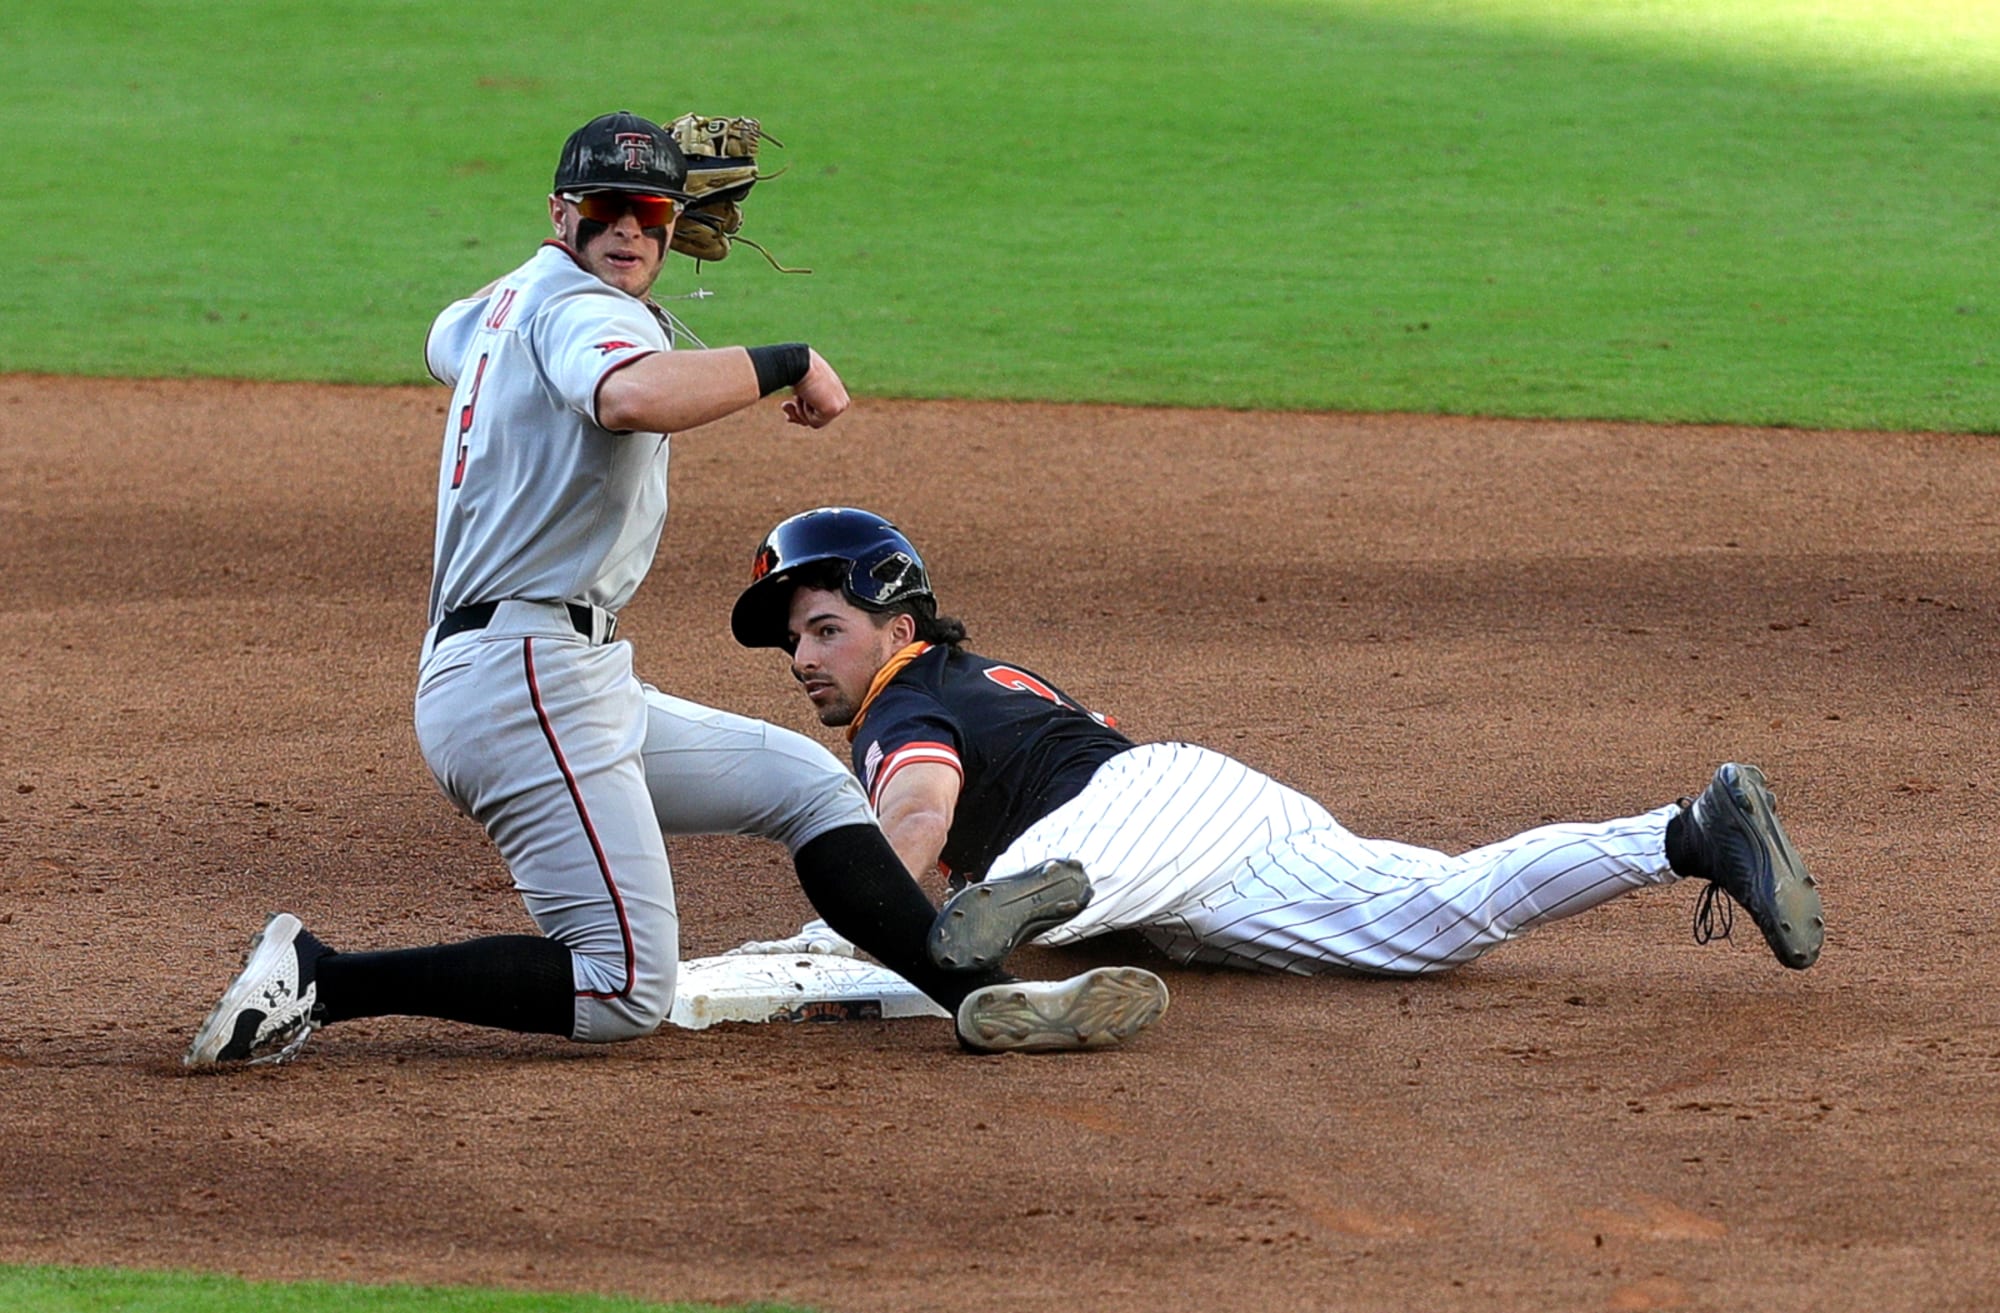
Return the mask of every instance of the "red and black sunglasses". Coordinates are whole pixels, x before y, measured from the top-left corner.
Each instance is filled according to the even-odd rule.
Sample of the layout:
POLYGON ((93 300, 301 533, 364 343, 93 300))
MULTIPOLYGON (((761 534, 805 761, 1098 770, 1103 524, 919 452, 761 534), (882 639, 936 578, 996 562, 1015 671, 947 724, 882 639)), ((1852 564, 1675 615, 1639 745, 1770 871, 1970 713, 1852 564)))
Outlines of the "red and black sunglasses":
POLYGON ((595 191, 586 193, 561 193, 561 199, 575 206, 584 219, 608 225, 613 224, 629 210, 642 228, 664 227, 673 221, 681 209, 681 202, 672 197, 617 191, 595 191))

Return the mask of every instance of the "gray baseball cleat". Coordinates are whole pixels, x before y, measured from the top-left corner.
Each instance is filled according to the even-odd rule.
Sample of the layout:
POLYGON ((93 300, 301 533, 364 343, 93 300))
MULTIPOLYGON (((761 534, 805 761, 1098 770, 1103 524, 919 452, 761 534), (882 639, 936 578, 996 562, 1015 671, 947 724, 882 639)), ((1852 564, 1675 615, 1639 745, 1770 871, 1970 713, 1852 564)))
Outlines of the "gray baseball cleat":
POLYGON ((983 987, 966 996, 956 1012, 956 1028, 961 1047, 977 1053, 1078 1051, 1118 1045, 1161 1017, 1169 1006, 1166 983, 1149 971, 1131 967, 1103 967, 1063 981, 1018 981, 983 987))
POLYGON ((315 971, 318 960, 329 951, 290 913, 278 913, 252 940, 245 966, 225 990, 221 1000, 200 1027, 182 1060, 187 1068, 209 1068, 224 1064, 256 1065, 281 1063, 295 1056, 318 1025, 314 1017, 317 995, 315 971))
POLYGON ((968 885, 946 901, 928 936, 928 949, 933 963, 948 970, 977 970, 996 965, 1023 942, 1039 932, 1076 916, 1090 901, 1092 890, 1083 868, 1073 861, 1053 858, 1021 872, 968 885))
POLYGON ((1780 963, 1801 970, 1812 966, 1821 950, 1825 926, 1816 882, 1778 821, 1773 797, 1761 771, 1755 766, 1727 762, 1718 769, 1710 783, 1684 812, 1691 840, 1704 857, 1709 884, 1697 905, 1694 925, 1697 942, 1729 936, 1733 915, 1724 903, 1719 929, 1716 924, 1716 899, 1718 890, 1749 911, 1780 963))

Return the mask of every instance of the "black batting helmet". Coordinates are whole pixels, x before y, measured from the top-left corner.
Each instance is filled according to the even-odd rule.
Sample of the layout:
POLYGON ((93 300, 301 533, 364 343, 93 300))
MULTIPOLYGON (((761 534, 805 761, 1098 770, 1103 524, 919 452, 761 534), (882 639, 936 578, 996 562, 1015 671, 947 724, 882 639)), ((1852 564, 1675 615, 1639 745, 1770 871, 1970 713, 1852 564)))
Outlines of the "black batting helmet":
POLYGON ((572 133, 563 147, 554 176, 552 191, 573 193, 612 190, 686 199, 687 160, 671 136, 659 124, 624 110, 597 117, 572 133))
POLYGON ((934 599, 925 567, 912 543, 885 518, 861 509, 826 507, 791 516, 769 531, 752 560, 751 582, 734 604, 731 622, 733 636, 745 647, 787 647, 789 639, 790 579, 801 566, 834 560, 847 565, 841 589, 850 601, 862 609, 879 612, 913 599, 934 599))

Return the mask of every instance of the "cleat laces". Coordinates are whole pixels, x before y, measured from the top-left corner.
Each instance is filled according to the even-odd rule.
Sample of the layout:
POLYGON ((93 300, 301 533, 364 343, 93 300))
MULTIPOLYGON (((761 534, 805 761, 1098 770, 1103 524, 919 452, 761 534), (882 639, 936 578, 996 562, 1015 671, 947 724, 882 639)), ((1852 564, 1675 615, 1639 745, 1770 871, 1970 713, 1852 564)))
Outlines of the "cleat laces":
POLYGON ((1727 897, 1719 884, 1711 882, 1704 889, 1698 899, 1693 917, 1693 933, 1696 944, 1704 945, 1717 938, 1730 939, 1733 927, 1734 901, 1727 897))

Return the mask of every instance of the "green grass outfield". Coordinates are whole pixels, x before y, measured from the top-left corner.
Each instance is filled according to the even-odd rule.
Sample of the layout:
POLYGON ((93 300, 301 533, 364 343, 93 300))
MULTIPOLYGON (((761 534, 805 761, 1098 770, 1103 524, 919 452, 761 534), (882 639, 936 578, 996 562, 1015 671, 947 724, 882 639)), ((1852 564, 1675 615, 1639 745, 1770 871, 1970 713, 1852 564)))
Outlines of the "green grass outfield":
MULTIPOLYGON (((666 1305, 611 1297, 400 1286, 367 1286, 327 1283, 274 1284, 242 1281, 232 1278, 30 1266, 0 1266, 0 1308, 21 1313, 716 1313, 716 1305, 666 1305)), ((737 1307, 736 1313, 806 1313, 794 1305, 757 1304, 737 1307)))
POLYGON ((780 277, 747 250, 700 273, 677 257, 661 293, 706 287, 714 298, 678 308, 710 342, 811 339, 863 393, 1999 431, 2000 7, 1985 0, 1018 0, 999 3, 742 1, 661 11, 645 31, 519 0, 464 6, 425 0, 14 0, 0 16, 0 208, 14 245, 0 293, 0 370, 405 382, 423 379, 420 340, 437 307, 516 263, 543 233, 542 198, 562 135, 604 109, 756 113, 786 143, 791 172, 753 195, 750 232, 812 277, 780 277))

